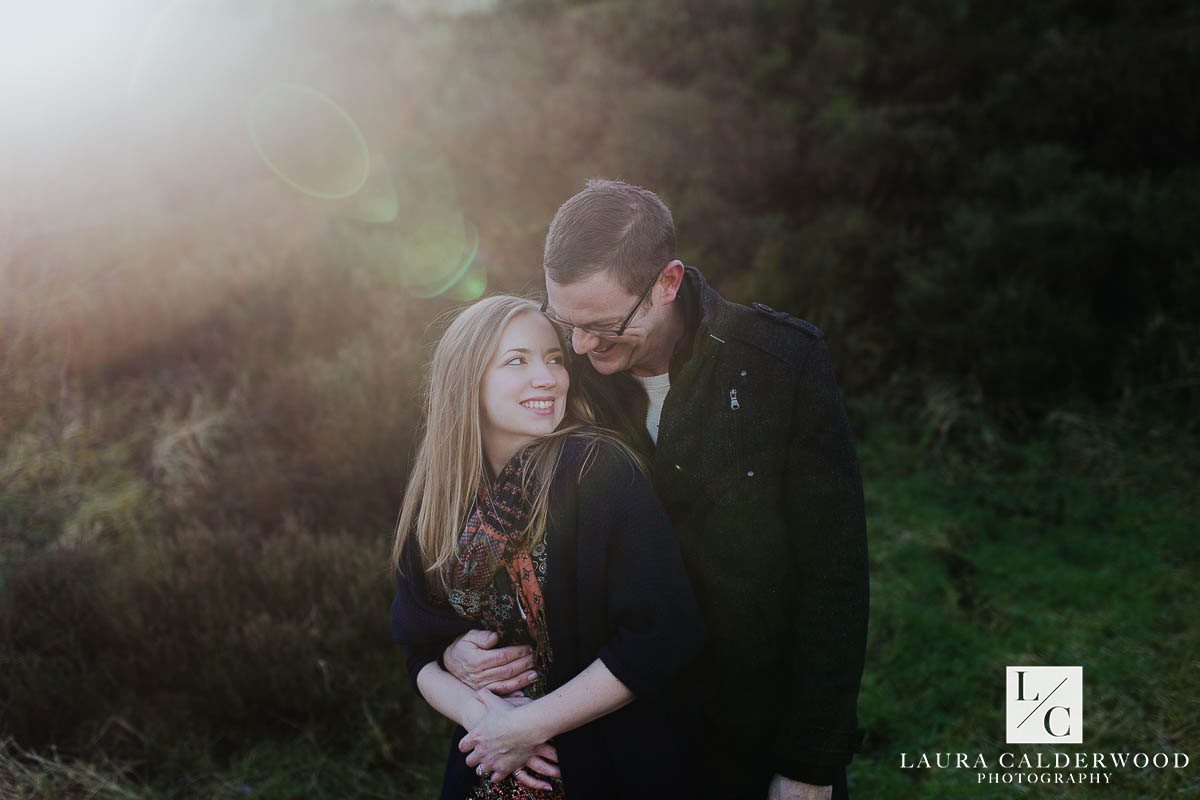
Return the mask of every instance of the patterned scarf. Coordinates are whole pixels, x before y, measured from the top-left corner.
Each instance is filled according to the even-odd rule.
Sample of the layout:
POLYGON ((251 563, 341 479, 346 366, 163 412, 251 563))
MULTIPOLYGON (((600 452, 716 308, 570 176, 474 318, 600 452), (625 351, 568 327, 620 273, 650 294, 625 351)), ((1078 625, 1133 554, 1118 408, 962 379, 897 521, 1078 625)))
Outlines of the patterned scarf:
POLYGON ((491 484, 483 484, 458 540, 456 561, 451 564, 449 603, 460 615, 479 622, 500 635, 502 645, 529 644, 537 649, 539 666, 548 666, 550 656, 542 586, 547 574, 544 543, 531 551, 523 535, 529 520, 530 502, 521 485, 521 477, 531 453, 527 448, 513 457, 491 484))

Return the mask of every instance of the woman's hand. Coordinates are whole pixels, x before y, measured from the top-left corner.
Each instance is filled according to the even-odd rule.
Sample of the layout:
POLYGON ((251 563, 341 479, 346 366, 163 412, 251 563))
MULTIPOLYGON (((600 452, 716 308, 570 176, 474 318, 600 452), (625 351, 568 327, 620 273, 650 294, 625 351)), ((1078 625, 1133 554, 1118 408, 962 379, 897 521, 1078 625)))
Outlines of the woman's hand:
MULTIPOLYGON (((526 762, 524 766, 515 770, 512 775, 518 782, 529 788, 549 791, 553 788, 551 784, 539 778, 543 776, 557 778, 562 776, 557 761, 557 750, 551 745, 547 743, 536 746, 534 753, 526 762)), ((534 700, 520 691, 516 691, 501 698, 515 708, 530 704, 534 700)))
MULTIPOLYGON (((465 715, 461 725, 468 730, 473 730, 486 715, 488 708, 477 694, 472 693, 470 708, 465 715)), ((514 708, 520 707, 533 702, 533 698, 526 696, 523 692, 518 690, 499 698, 514 708)))
POLYGON ((520 783, 529 788, 550 791, 553 787, 549 782, 542 780, 540 776, 557 778, 561 776, 557 761, 557 752, 551 744, 540 744, 534 750, 534 754, 526 761, 525 765, 514 771, 513 776, 520 783))
MULTIPOLYGON (((522 723, 520 713, 510 701, 497 697, 485 688, 474 694, 486 711, 483 716, 459 742, 460 752, 469 753, 465 762, 481 775, 490 774, 493 782, 497 782, 518 771, 517 780, 528 786, 536 784, 536 779, 524 780, 532 777, 525 767, 556 778, 557 767, 550 764, 549 753, 538 749, 545 739, 522 723)), ((513 698, 519 703, 527 698, 513 698)), ((548 788, 542 785, 535 788, 548 788)))
MULTIPOLYGON (((528 788, 550 791, 553 787, 542 777, 557 778, 561 777, 556 749, 551 744, 541 744, 534 748, 533 753, 522 766, 513 771, 513 777, 520 783, 528 788)), ((483 720, 489 707, 479 698, 475 696, 472 710, 466 717, 464 726, 473 729, 483 720)), ((532 703, 534 698, 527 697, 521 690, 499 698, 514 709, 532 703)))

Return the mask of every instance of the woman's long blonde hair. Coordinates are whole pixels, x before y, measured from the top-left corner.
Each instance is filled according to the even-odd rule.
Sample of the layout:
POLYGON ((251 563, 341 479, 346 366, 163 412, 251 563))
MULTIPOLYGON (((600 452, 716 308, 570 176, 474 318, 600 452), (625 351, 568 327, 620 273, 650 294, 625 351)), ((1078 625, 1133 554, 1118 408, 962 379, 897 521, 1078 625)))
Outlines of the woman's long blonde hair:
MULTIPOLYGON (((507 325, 521 313, 541 313, 538 303, 511 295, 497 295, 478 301, 461 312, 448 327, 435 349, 425 390, 424 432, 410 475, 399 517, 392 556, 392 568, 399 568, 407 539, 415 535, 424 568, 434 589, 446 594, 447 566, 455 556, 458 539, 482 484, 487 480, 482 431, 480 385, 507 325)), ((580 392, 569 391, 564 423, 553 433, 537 439, 520 479, 531 501, 529 524, 524 534, 531 548, 543 540, 546 532, 550 489, 565 438, 583 425, 595 424, 594 413, 580 392)), ((609 439, 628 451, 624 445, 605 432, 596 432, 590 439, 609 439)), ((563 343, 564 358, 569 357, 570 349, 563 343)))

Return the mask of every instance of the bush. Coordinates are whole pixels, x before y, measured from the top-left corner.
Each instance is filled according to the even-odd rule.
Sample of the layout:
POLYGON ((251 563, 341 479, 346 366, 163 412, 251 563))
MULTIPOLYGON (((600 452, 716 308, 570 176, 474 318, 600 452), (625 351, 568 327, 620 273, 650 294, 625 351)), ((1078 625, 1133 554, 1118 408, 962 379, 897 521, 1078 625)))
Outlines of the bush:
POLYGON ((410 692, 399 652, 389 641, 386 621, 392 586, 386 570, 388 535, 368 537, 287 527, 277 532, 188 530, 157 540, 136 543, 49 548, 28 558, 7 576, 0 599, 0 627, 6 651, 0 685, 6 728, 26 747, 56 746, 81 753, 93 748, 161 767, 214 753, 243 750, 263 737, 315 726, 326 746, 360 747, 359 737, 373 727, 387 732, 395 759, 404 760, 410 748, 423 754, 428 745, 416 739, 427 727, 410 692))

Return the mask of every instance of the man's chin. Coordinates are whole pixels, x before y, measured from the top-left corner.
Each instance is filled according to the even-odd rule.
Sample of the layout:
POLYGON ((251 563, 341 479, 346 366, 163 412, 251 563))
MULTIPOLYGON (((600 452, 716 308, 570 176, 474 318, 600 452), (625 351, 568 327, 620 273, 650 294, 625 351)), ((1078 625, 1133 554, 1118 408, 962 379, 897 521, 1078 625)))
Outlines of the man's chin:
POLYGON ((623 360, 617 357, 615 350, 605 354, 606 357, 597 357, 591 353, 588 354, 588 358, 593 368, 597 372, 604 375, 609 375, 614 374, 622 370, 623 366, 623 360))

